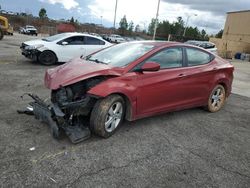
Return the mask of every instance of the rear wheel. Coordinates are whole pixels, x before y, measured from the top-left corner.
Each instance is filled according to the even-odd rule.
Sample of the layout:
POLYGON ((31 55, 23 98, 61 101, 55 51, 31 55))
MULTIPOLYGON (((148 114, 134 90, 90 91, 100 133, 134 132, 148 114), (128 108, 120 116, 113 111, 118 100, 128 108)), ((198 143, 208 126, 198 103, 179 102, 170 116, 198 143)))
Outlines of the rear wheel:
POLYGON ((124 101, 122 97, 118 95, 111 95, 101 100, 97 101, 92 111, 90 119, 90 129, 96 134, 102 137, 107 138, 111 136, 116 131, 118 127, 121 123, 123 119, 125 111, 125 105, 124 101))
POLYGON ((38 57, 38 59, 41 64, 48 65, 52 65, 56 63, 57 61, 56 55, 51 51, 45 51, 41 53, 38 57))
POLYGON ((226 99, 226 95, 225 88, 221 85, 217 85, 212 91, 209 98, 207 108, 208 111, 212 112, 216 112, 220 110, 224 105, 226 99))

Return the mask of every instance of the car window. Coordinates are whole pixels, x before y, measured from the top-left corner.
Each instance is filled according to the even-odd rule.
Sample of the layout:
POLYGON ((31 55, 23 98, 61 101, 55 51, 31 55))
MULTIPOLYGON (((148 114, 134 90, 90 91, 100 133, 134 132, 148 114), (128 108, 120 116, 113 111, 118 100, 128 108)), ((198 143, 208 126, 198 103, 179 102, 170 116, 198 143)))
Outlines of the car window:
POLYGON ((63 42, 68 42, 68 45, 83 45, 84 43, 84 37, 82 36, 73 36, 75 37, 70 37, 63 40, 63 42))
POLYGON ((199 47, 206 48, 207 44, 206 46, 206 43, 201 43, 199 46, 199 47))
POLYGON ((60 40, 60 39, 65 37, 69 34, 65 33, 60 33, 62 34, 58 34, 50 36, 46 38, 41 39, 48 42, 54 42, 52 41, 60 40))
POLYGON ((92 55, 86 57, 86 61, 87 60, 95 62, 97 61, 106 64, 108 64, 114 67, 122 67, 126 66, 137 59, 144 55, 150 51, 156 46, 148 44, 132 43, 124 43, 122 44, 118 44, 105 49, 98 52, 92 55))
POLYGON ((105 43, 105 42, 96 38, 92 37, 85 37, 85 44, 88 45, 104 45, 105 43))
POLYGON ((205 64, 210 62, 211 58, 209 54, 198 49, 192 48, 186 48, 187 58, 188 62, 188 66, 193 66, 205 64))
POLYGON ((163 50, 146 60, 146 62, 155 62, 160 64, 160 68, 162 69, 169 68, 182 67, 182 60, 183 62, 182 55, 182 48, 170 48, 163 50))

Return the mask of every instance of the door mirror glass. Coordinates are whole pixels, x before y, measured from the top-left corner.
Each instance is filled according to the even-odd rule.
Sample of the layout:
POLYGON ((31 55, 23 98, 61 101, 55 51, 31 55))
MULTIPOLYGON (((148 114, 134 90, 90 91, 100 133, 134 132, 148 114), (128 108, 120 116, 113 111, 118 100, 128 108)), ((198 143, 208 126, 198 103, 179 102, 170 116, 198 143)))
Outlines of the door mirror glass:
POLYGON ((147 62, 141 67, 141 71, 158 71, 160 68, 160 64, 159 64, 155 62, 147 62))

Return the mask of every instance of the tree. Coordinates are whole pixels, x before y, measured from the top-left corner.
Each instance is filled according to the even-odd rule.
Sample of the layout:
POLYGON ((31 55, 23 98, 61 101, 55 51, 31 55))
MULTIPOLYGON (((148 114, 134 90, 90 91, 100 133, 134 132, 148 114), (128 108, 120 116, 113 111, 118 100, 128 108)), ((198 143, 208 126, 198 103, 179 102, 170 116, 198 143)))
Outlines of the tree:
POLYGON ((135 32, 140 32, 141 30, 139 24, 137 24, 135 28, 135 32))
MULTIPOLYGON (((173 40, 179 41, 183 41, 183 35, 182 37, 185 27, 185 23, 182 18, 183 17, 178 17, 176 21, 172 23, 171 24, 168 20, 164 20, 158 23, 157 26, 157 37, 163 39, 167 39, 169 34, 171 34, 173 38, 173 40)), ((209 36, 208 35, 204 29, 200 31, 197 27, 192 27, 190 26, 186 28, 186 32, 185 36, 186 39, 195 40, 208 40, 209 38, 209 36)), ((148 29, 148 34, 152 35, 153 34, 156 20, 153 18, 150 23, 148 29)))
MULTIPOLYGON (((151 22, 148 27, 148 34, 153 35, 154 31, 155 23, 156 23, 156 19, 154 17, 153 19, 152 17, 151 22)), ((158 23, 157 25, 159 26, 158 23)))
POLYGON ((75 22, 74 17, 71 17, 70 22, 70 23, 74 24, 75 22))
POLYGON ((170 33, 171 35, 171 23, 170 25, 169 21, 165 20, 163 21, 158 24, 157 31, 157 35, 161 37, 167 37, 170 33))
POLYGON ((39 12, 39 17, 42 19, 47 18, 47 17, 46 9, 45 8, 41 8, 39 12))
POLYGON ((124 35, 128 28, 128 23, 127 22, 126 15, 124 15, 124 17, 120 20, 119 27, 120 25, 119 30, 121 31, 122 35, 124 35))
POLYGON ((177 20, 177 22, 174 22, 172 28, 171 26, 172 30, 171 28, 171 33, 177 35, 182 35, 184 31, 185 27, 184 26, 184 22, 182 18, 183 17, 178 17, 177 20))
POLYGON ((134 29, 134 25, 133 21, 131 21, 128 26, 128 30, 130 34, 131 35, 134 29))
POLYGON ((214 36, 217 38, 222 38, 223 33, 223 29, 222 29, 214 36))
POLYGON ((177 17, 177 22, 180 26, 184 27, 184 22, 182 18, 183 17, 177 17))

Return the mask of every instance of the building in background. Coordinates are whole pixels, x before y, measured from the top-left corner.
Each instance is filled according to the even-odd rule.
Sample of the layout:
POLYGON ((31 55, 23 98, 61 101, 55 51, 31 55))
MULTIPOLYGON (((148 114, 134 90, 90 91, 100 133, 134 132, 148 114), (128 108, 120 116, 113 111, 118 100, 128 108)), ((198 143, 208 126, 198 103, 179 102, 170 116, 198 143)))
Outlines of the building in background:
POLYGON ((210 38, 210 41, 216 44, 218 51, 219 55, 220 55, 225 58, 234 58, 236 53, 243 53, 250 54, 250 10, 246 10, 244 11, 228 12, 224 28, 222 39, 214 38, 210 38))

